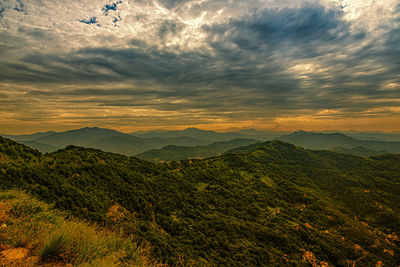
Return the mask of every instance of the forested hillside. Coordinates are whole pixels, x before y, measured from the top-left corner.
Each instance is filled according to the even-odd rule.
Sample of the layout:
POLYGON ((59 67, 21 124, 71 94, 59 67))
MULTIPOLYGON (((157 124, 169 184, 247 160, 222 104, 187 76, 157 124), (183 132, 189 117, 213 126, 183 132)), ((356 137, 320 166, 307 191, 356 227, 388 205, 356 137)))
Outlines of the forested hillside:
POLYGON ((259 142, 258 140, 242 138, 237 138, 232 140, 213 143, 209 145, 205 146, 177 146, 171 145, 164 147, 161 149, 154 149, 135 155, 138 157, 143 159, 157 162, 162 161, 180 160, 192 158, 202 158, 216 156, 225 152, 228 150, 247 145, 259 142))
POLYGON ((25 146, 0 137, 0 185, 1 189, 18 188, 24 189, 43 200, 54 203, 56 207, 91 221, 122 228, 128 233, 152 245, 154 257, 172 265, 182 263, 198 266, 267 266, 298 265, 302 263, 328 264, 338 266, 352 265, 355 261, 356 266, 370 266, 381 262, 387 266, 397 266, 400 261, 400 155, 375 156, 367 159, 333 152, 308 150, 278 141, 260 143, 240 148, 218 157, 194 160, 174 161, 162 164, 156 164, 135 158, 72 146, 54 153, 44 155, 25 146), (111 219, 106 214, 115 209, 121 216, 111 219))
POLYGON ((363 157, 368 157, 377 155, 381 155, 388 154, 388 152, 383 150, 378 151, 369 149, 359 146, 360 147, 346 148, 340 147, 336 147, 331 150, 332 151, 340 153, 358 156, 363 157))

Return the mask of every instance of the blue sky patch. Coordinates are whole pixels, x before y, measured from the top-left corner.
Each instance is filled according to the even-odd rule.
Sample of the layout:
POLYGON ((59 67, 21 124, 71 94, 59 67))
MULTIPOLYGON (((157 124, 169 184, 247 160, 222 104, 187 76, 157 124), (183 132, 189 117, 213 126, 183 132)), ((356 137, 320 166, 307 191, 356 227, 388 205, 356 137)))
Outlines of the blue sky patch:
POLYGON ((110 10, 115 11, 117 10, 117 6, 123 2, 121 1, 116 2, 111 4, 106 4, 102 9, 102 10, 107 17, 108 13, 110 10))
POLYGON ((20 1, 22 0, 17 0, 16 6, 15 6, 14 10, 19 11, 17 12, 22 12, 26 11, 24 9, 24 4, 20 1))
POLYGON ((113 17, 112 22, 113 20, 114 26, 117 26, 117 23, 123 19, 119 16, 117 17, 113 17))
POLYGON ((96 17, 92 17, 88 19, 83 19, 79 21, 83 23, 90 25, 88 24, 95 24, 97 23, 97 19, 96 17))

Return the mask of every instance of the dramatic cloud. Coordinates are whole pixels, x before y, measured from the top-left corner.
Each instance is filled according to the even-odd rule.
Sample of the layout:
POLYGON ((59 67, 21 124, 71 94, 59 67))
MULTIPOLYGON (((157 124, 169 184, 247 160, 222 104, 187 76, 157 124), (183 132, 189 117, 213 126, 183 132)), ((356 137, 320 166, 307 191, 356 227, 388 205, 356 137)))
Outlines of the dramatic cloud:
POLYGON ((0 99, 1 131, 23 130, 39 123, 48 127, 65 128, 88 124, 125 129, 176 126, 202 126, 208 128, 252 125, 261 128, 275 128, 290 129, 299 125, 299 121, 316 128, 349 127, 347 121, 359 120, 361 128, 367 129, 366 119, 393 123, 384 130, 400 130, 394 123, 400 116, 400 6, 394 0, 375 3, 364 1, 273 1, 269 0, 231 1, 221 0, 95 1, 5 0, 0 5, 0 99))

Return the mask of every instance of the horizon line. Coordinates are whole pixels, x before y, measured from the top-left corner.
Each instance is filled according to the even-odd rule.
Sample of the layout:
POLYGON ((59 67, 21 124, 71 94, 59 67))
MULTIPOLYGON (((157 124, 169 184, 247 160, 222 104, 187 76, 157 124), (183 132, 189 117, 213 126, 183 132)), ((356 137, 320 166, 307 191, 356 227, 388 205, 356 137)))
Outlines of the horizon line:
POLYGON ((157 128, 142 130, 127 131, 119 130, 117 126, 117 128, 112 128, 96 126, 87 126, 83 127, 72 128, 63 130, 48 130, 30 131, 28 132, 22 131, 18 133, 16 132, 10 133, 0 132, 0 135, 8 135, 12 136, 19 135, 30 135, 44 133, 52 132, 57 133, 62 133, 72 131, 77 131, 85 129, 98 129, 113 130, 124 134, 143 133, 151 132, 176 131, 182 131, 190 129, 195 129, 203 131, 212 131, 218 133, 231 133, 243 131, 248 130, 254 130, 267 133, 292 133, 300 131, 308 132, 321 133, 349 133, 353 132, 360 133, 373 133, 396 134, 400 134, 400 131, 389 131, 375 130, 365 131, 352 129, 350 130, 331 129, 317 130, 299 129, 293 130, 266 129, 262 129, 254 127, 233 127, 222 130, 220 129, 205 128, 199 127, 178 127, 173 129, 167 128, 157 128))

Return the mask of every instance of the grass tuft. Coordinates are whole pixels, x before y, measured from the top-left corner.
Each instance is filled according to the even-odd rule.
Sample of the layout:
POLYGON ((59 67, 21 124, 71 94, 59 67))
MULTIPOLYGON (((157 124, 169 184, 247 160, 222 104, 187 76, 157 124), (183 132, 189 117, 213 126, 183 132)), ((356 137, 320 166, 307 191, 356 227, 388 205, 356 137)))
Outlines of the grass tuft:
POLYGON ((47 264, 61 263, 66 264, 71 264, 75 266, 152 266, 156 265, 150 258, 148 253, 143 253, 149 250, 138 246, 133 237, 125 237, 123 232, 110 231, 84 222, 73 219, 66 219, 64 214, 54 209, 49 205, 34 198, 20 191, 10 191, 0 192, 0 219, 1 223, 8 226, 0 229, 0 246, 13 247, 23 247, 29 249, 31 255, 37 255, 41 262, 47 264))

